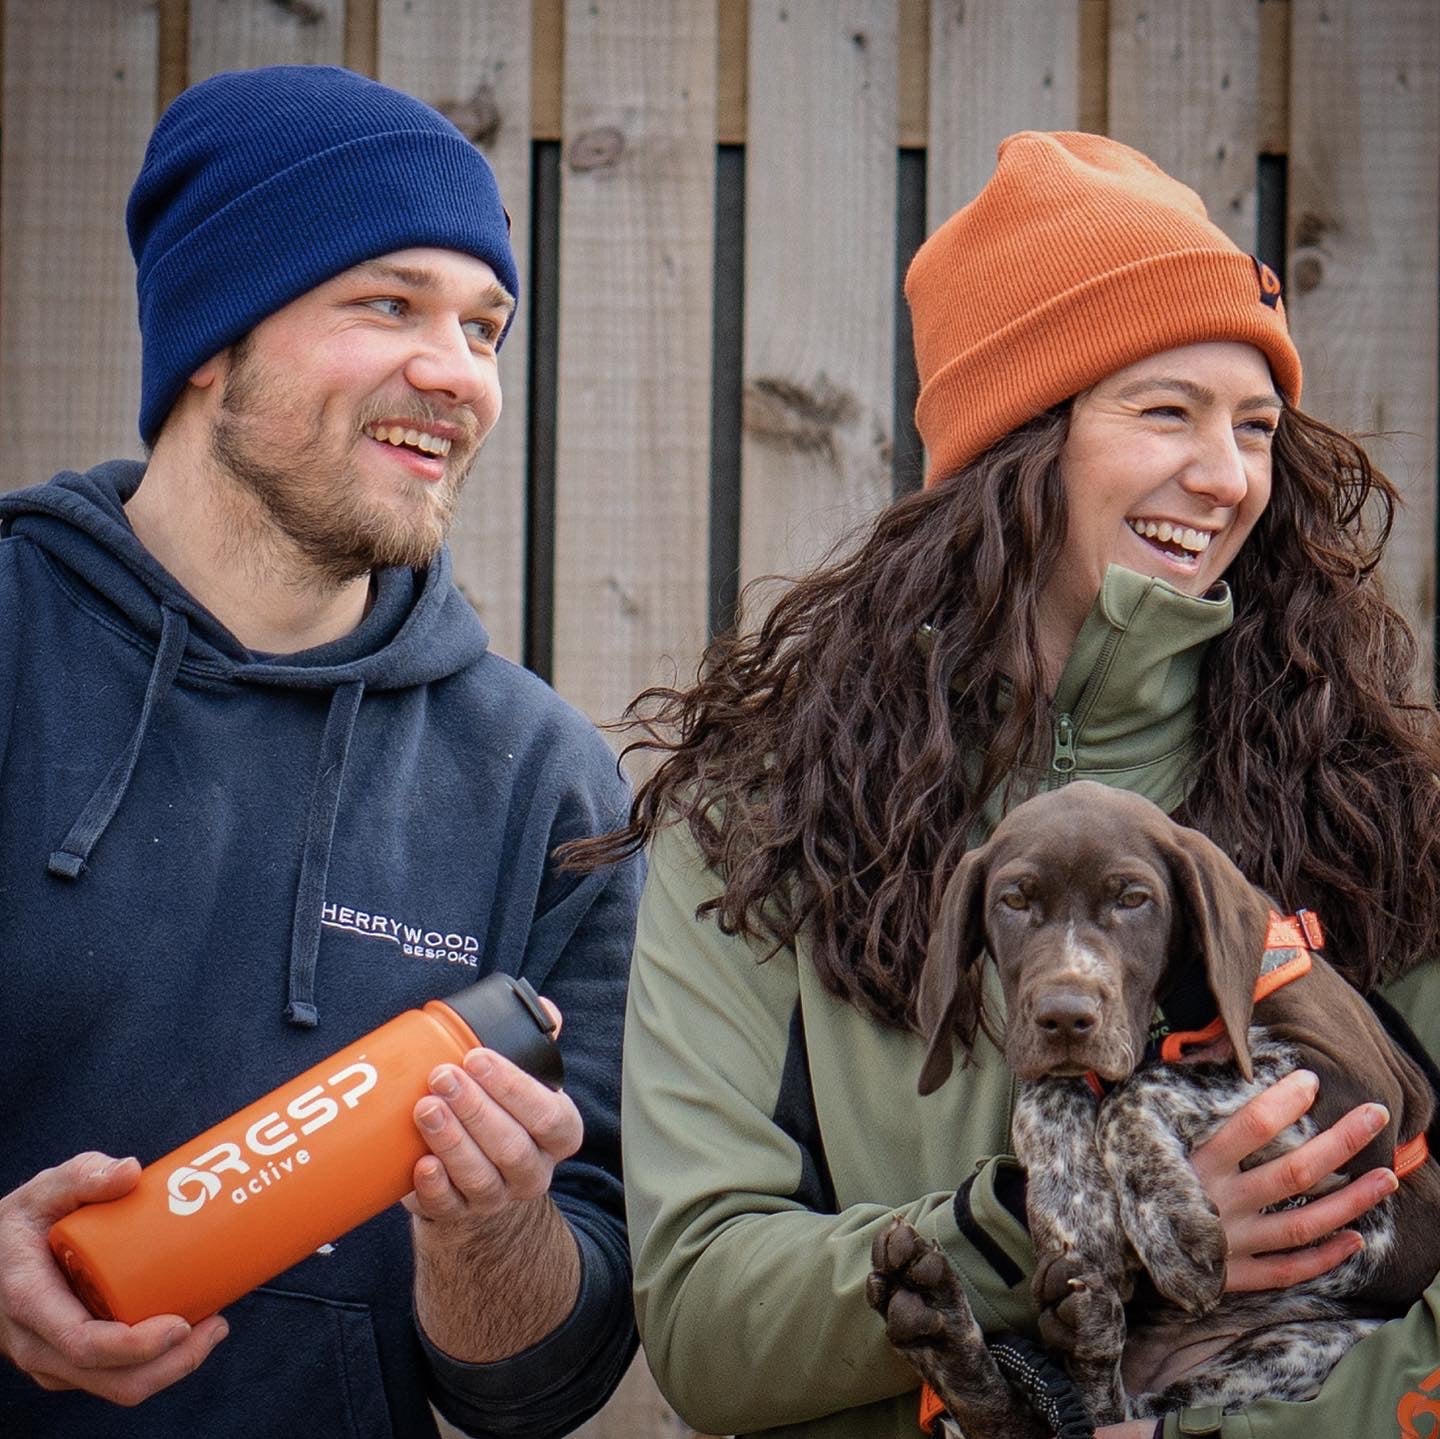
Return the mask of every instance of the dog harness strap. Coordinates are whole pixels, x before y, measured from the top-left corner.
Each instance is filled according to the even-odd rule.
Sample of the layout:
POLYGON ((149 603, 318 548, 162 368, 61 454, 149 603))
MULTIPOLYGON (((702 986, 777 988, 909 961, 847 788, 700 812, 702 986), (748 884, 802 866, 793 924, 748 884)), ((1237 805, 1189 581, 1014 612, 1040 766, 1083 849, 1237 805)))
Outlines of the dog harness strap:
POLYGON ((1392 1167, 1398 1179, 1404 1179, 1421 1167, 1426 1162, 1430 1153, 1426 1134, 1422 1131, 1409 1141, 1397 1146, 1393 1159, 1392 1167))
POLYGON ((1265 949, 1300 949, 1319 951, 1324 949, 1324 934, 1319 918, 1314 912, 1306 909, 1298 909, 1293 916, 1282 916, 1272 911, 1265 949))
MULTIPOLYGON (((1271 912, 1261 970, 1255 986, 1253 1001, 1257 1003, 1311 970, 1311 952, 1318 952, 1323 946, 1323 928, 1313 911, 1302 909, 1289 917, 1271 912)), ((1177 1063, 1184 1059, 1185 1050, 1211 1043, 1224 1036, 1223 1022, 1217 1017, 1200 1029, 1173 1032, 1165 1036, 1160 1046, 1160 1058, 1167 1063, 1177 1063)))
POLYGON ((946 1411, 945 1405, 936 1392, 928 1383, 923 1383, 920 1391, 919 1414, 919 1426, 923 1433, 930 1434, 946 1411))

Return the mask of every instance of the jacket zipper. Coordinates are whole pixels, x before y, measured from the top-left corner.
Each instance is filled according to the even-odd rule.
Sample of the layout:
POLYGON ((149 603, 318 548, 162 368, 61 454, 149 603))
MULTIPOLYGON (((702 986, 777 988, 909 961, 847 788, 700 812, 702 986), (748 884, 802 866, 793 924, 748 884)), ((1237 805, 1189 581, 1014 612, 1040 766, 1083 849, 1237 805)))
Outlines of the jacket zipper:
POLYGON ((1067 713, 1058 717, 1055 726, 1051 769, 1057 778, 1053 781, 1052 788, 1068 783, 1076 765, 1074 746, 1074 727, 1071 715, 1067 713))
POLYGON ((1058 788, 1070 782, 1077 766, 1075 747, 1076 737, 1094 704, 1100 681, 1105 674, 1122 635, 1113 630, 1106 638, 1096 662, 1071 712, 1061 713, 1055 721, 1051 768, 1053 777, 1051 788, 1058 788))

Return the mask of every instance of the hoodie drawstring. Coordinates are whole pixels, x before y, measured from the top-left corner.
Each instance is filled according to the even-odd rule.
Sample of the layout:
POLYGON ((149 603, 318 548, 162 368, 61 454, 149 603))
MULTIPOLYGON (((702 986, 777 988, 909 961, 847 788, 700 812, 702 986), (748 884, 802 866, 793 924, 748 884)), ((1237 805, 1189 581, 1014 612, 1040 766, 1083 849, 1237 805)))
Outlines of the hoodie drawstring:
POLYGON ((320 756, 313 787, 293 919, 288 979, 288 1000, 283 1014, 287 1022, 298 1027, 310 1028, 318 1024, 318 1012, 314 1003, 314 984, 328 867, 346 758, 364 689, 362 680, 338 687, 333 693, 321 744, 320 756))
POLYGON ((59 847, 50 855, 47 868, 52 875, 73 880, 80 875, 94 848, 115 815, 126 793, 154 712, 174 681, 188 641, 188 625, 182 614, 162 606, 162 632, 139 718, 127 747, 115 760, 59 847))

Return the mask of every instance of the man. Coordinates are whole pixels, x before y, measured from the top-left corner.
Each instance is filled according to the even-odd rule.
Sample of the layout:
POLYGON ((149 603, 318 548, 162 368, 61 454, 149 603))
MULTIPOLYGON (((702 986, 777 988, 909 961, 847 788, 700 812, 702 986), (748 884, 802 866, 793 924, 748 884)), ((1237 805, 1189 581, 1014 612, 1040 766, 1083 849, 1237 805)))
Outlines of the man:
POLYGON ((488 653, 484 629, 452 583, 443 539, 467 471, 501 410, 496 357, 519 290, 504 212, 487 162, 445 119, 415 100, 340 69, 285 67, 214 77, 181 95, 155 130, 127 211, 141 307, 145 465, 119 461, 0 497, 0 999, 0 1353, 0 1434, 110 1436, 434 1435, 429 1400, 456 1424, 489 1434, 561 1435, 601 1406, 635 1350, 616 1147, 619 1041, 638 865, 582 877, 558 869, 554 846, 614 826, 627 801, 611 757, 591 726, 533 677, 488 653), (498 969, 525 976, 563 1011, 567 1093, 556 1094, 483 1049, 435 1071, 414 1116, 430 1152, 415 1165, 411 1197, 193 1328, 172 1314, 130 1326, 90 1319, 49 1255, 47 1228, 78 1205, 123 1195, 151 1161, 394 1015, 498 969))

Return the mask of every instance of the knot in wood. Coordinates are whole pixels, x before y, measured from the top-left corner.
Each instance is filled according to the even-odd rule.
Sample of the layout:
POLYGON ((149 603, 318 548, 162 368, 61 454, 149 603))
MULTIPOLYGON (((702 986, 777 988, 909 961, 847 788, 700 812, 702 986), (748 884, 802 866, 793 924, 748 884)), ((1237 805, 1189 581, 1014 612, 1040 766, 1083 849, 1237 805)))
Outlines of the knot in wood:
POLYGON ((745 385, 743 408, 744 429, 755 438, 776 447, 794 452, 824 455, 832 464, 837 458, 836 429, 854 423, 861 410, 853 394, 839 388, 822 372, 809 387, 778 376, 757 376, 745 385))
POLYGON ((289 16, 303 26, 318 26, 325 18, 324 12, 320 6, 307 0, 271 0, 273 8, 289 16))
POLYGON ((567 164, 573 172, 582 172, 614 167, 625 149, 625 139, 621 130, 613 126, 600 126, 581 132, 572 140, 567 153, 567 164))
POLYGON ((1292 265, 1292 274, 1295 288, 1298 293, 1308 293, 1317 288, 1323 280, 1324 267, 1319 257, 1313 254, 1296 257, 1292 265))
POLYGON ((495 141, 501 129, 502 117, 493 86, 488 82, 481 82, 469 99, 443 102, 436 107, 469 139, 478 146, 487 147, 495 141))

